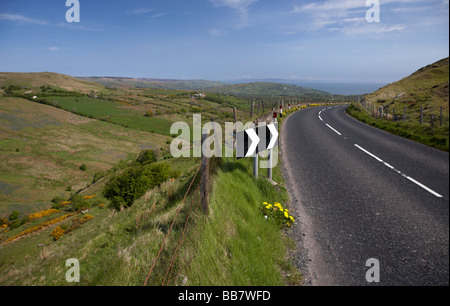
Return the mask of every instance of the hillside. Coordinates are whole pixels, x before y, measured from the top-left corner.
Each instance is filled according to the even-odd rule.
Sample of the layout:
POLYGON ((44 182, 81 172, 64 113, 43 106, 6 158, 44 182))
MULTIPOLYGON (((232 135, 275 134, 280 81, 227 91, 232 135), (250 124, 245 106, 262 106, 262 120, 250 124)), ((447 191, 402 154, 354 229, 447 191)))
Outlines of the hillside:
POLYGON ((432 113, 439 114, 438 109, 443 105, 444 111, 448 113, 449 109, 448 103, 449 99, 449 57, 441 60, 420 69, 409 76, 398 81, 387 85, 372 93, 366 96, 367 102, 379 105, 385 105, 393 102, 397 109, 402 109, 405 104, 410 111, 423 106, 426 113, 432 113))
POLYGON ((97 173, 103 173, 115 166, 121 160, 134 159, 141 149, 156 148, 162 158, 167 157, 171 139, 170 128, 173 122, 184 121, 192 126, 192 114, 201 113, 205 121, 214 118, 216 122, 221 123, 234 117, 232 108, 236 106, 238 119, 246 122, 249 118, 249 106, 243 101, 236 98, 213 94, 202 97, 193 97, 190 91, 133 88, 115 89, 105 88, 98 84, 82 81, 69 76, 46 72, 42 73, 1 73, 0 110, 0 217, 7 217, 14 209, 24 213, 29 213, 50 205, 50 200, 56 196, 68 197, 72 193, 86 187, 97 173), (78 168, 84 163, 88 169, 84 172, 78 168))
POLYGON ((162 79, 140 78, 114 77, 78 77, 78 79, 86 81, 95 82, 111 88, 143 88, 160 89, 183 90, 201 90, 225 84, 221 82, 201 80, 182 80, 162 79))
POLYGON ((363 122, 395 134, 445 151, 449 151, 449 58, 445 58, 418 70, 409 76, 391 84, 389 84, 366 96, 362 103, 354 103, 347 110, 349 114, 363 122), (383 110, 381 118, 379 110, 382 106, 383 110))
POLYGON ((0 98, 0 217, 7 217, 11 211, 17 210, 23 213, 31 213, 47 207, 54 196, 69 197, 71 193, 87 186, 91 183, 94 175, 98 173, 104 173, 115 165, 121 160, 129 160, 135 158, 142 149, 166 147, 166 143, 171 137, 126 128, 121 126, 76 115, 58 108, 33 102, 18 98, 0 98), (86 171, 79 170, 82 164, 87 166, 86 171))
POLYGON ((97 92, 101 92, 104 88, 104 86, 97 83, 80 80, 71 76, 51 72, 31 73, 22 73, 0 72, 0 87, 7 87, 11 85, 21 86, 28 89, 37 88, 44 85, 66 90, 69 91, 77 91, 87 93, 92 91, 97 92))
MULTIPOLYGON (((61 78, 62 84, 53 84, 54 74, 45 82, 45 74, 34 74, 31 78, 5 79, 0 103, 0 285, 67 285, 65 263, 68 258, 79 259, 81 267, 81 285, 143 285, 155 259, 159 259, 148 284, 159 286, 170 272, 169 285, 245 285, 249 286, 298 284, 301 278, 286 253, 289 246, 294 247, 275 220, 266 220, 260 210, 265 201, 289 203, 285 188, 271 185, 266 179, 253 179, 250 159, 234 162, 212 158, 210 166, 210 211, 208 217, 199 211, 199 177, 195 178, 199 164, 199 158, 172 159, 167 152, 173 138, 168 130, 171 122, 182 121, 192 124, 192 114, 201 113, 205 122, 214 117, 219 124, 233 119, 233 107, 237 107, 238 119, 249 121, 248 103, 237 98, 216 94, 196 97, 184 91, 132 88, 116 89, 106 88, 86 94, 67 84, 71 79, 61 78), (145 172, 154 180, 162 180, 161 184, 143 188, 127 208, 110 206, 116 198, 108 197, 104 191, 109 184, 132 173, 136 174, 145 172), (136 156, 150 148, 156 160, 145 164, 136 156), (180 257, 173 257, 172 252, 180 251, 180 257), (163 245, 164 249, 160 257, 158 251, 163 245), (181 237, 185 243, 179 247, 181 237)), ((122 196, 134 195, 134 188, 144 183, 141 176, 133 177, 132 184, 126 183, 122 196)), ((280 181, 280 168, 275 168, 274 179, 280 181)))
POLYGON ((206 89, 205 91, 228 95, 232 95, 245 98, 258 98, 276 101, 280 99, 299 99, 306 103, 307 100, 314 101, 326 101, 334 96, 326 92, 310 88, 287 84, 268 82, 254 82, 252 83, 247 83, 217 86, 215 87, 206 89))

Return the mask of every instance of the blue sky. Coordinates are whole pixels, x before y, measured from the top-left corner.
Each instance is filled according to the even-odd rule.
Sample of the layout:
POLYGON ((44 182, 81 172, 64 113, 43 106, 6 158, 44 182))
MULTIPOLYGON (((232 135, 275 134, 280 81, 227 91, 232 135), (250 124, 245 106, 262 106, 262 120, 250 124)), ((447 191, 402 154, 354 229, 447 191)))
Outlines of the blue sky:
POLYGON ((222 80, 264 78, 286 78, 294 80, 346 82, 365 82, 388 83, 404 77, 422 67, 449 55, 449 0, 380 0, 380 23, 369 23, 366 19, 366 0, 326 0, 316 1, 294 0, 168 0, 160 1, 126 0, 80 0, 80 23, 66 22, 66 0, 0 0, 0 71, 23 72, 51 71, 76 76, 116 76, 161 78, 222 80))

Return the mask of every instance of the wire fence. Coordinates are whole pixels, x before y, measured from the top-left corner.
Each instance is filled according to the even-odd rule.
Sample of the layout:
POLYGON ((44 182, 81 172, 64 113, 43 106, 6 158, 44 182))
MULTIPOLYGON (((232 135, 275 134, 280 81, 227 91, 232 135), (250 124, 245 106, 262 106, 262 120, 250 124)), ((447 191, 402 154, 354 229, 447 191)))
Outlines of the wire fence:
MULTIPOLYGON (((195 186, 201 169, 201 163, 197 169, 182 200, 177 209, 175 215, 172 220, 170 227, 163 240, 160 248, 154 260, 144 283, 144 286, 149 285, 152 277, 156 275, 157 280, 151 282, 152 284, 159 283, 163 286, 177 283, 182 271, 186 272, 195 255, 196 246, 189 245, 193 243, 191 239, 187 239, 188 235, 193 232, 197 235, 200 233, 196 229, 201 219, 196 213, 199 209, 201 201, 200 192, 200 185, 195 186), (181 233, 175 245, 172 250, 167 250, 167 242, 176 223, 180 224, 184 222, 181 233), (178 260, 179 254, 184 244, 186 252, 183 255, 183 260, 178 260), (162 265, 158 270, 158 275, 154 274, 157 264, 162 265), (196 188, 193 192, 194 196, 189 197, 189 203, 187 199, 193 188, 196 188), (181 214, 182 209, 186 209, 186 215, 181 214), (177 261, 177 269, 174 268, 177 261), (181 266, 178 264, 185 263, 181 266), (181 217, 185 220, 180 220, 181 217), (166 271, 163 273, 160 271, 166 271)), ((201 176, 200 181, 206 178, 206 172, 201 176)), ((203 157, 202 161, 207 157, 203 157)), ((184 278, 188 276, 184 275, 184 278)))
POLYGON ((214 174, 221 163, 221 159, 216 157, 208 158, 203 156, 200 163, 196 169, 182 200, 176 209, 176 212, 164 237, 158 252, 153 261, 144 283, 144 286, 152 285, 162 286, 185 285, 188 279, 189 270, 192 262, 196 256, 200 240, 202 226, 206 225, 208 218, 208 206, 205 207, 205 201, 209 196, 210 174, 214 174), (206 162, 207 167, 204 166, 206 162))
POLYGON ((448 110, 442 106, 438 107, 426 106, 414 107, 414 103, 400 103, 404 105, 396 105, 394 100, 384 105, 368 102, 363 96, 355 96, 355 102, 360 104, 371 116, 379 119, 383 118, 390 121, 397 122, 408 122, 414 124, 427 125, 432 127, 449 126, 450 117, 448 110))

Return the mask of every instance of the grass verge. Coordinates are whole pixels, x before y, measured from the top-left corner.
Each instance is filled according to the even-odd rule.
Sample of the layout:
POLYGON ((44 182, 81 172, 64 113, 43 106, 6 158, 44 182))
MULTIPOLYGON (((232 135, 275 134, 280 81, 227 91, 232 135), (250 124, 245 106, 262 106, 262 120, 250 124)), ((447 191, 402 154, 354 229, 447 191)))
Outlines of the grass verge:
POLYGON ((383 119, 378 119, 371 116, 361 107, 358 105, 352 104, 347 109, 347 113, 354 118, 364 123, 402 137, 445 151, 449 151, 449 126, 437 126, 433 127, 424 125, 400 122, 394 122, 383 119))
POLYGON ((173 168, 183 169, 184 174, 178 180, 168 182, 146 194, 131 207, 119 212, 94 207, 89 213, 95 218, 54 242, 50 234, 58 224, 12 243, 0 247, 0 285, 51 285, 114 286, 119 285, 142 286, 165 238, 173 223, 173 229, 165 241, 165 245, 149 281, 149 285, 158 286, 164 282, 169 285, 269 286, 300 284, 300 276, 287 256, 287 250, 295 245, 275 222, 264 217, 258 210, 263 201, 285 203, 288 199, 285 189, 271 185, 265 178, 255 179, 251 173, 251 160, 242 160, 236 163, 224 163, 213 168, 208 218, 198 211, 190 217, 195 221, 173 265, 173 269, 166 281, 167 269, 171 263, 171 258, 187 222, 190 209, 198 203, 198 193, 194 190, 189 193, 177 218, 177 211, 198 164, 198 159, 174 159, 169 161, 173 168), (67 283, 65 277, 67 270, 65 263, 71 257, 80 261, 80 283, 67 283))

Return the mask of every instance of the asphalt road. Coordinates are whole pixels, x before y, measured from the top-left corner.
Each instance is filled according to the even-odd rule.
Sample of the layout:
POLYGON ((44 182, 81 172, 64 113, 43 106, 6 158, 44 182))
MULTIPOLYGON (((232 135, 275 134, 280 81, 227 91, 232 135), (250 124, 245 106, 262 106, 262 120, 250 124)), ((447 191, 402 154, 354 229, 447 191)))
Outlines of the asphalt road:
POLYGON ((306 284, 324 286, 332 285, 353 286, 375 285, 390 286, 449 285, 449 157, 447 153, 390 134, 359 122, 348 116, 344 106, 329 108, 311 108, 294 113, 283 122, 281 139, 282 153, 287 179, 287 184, 293 198, 293 204, 298 221, 292 234, 299 243, 298 261, 305 276, 306 284), (376 259, 379 264, 379 282, 367 282, 366 275, 372 276, 374 265, 366 265, 369 259, 376 259))

